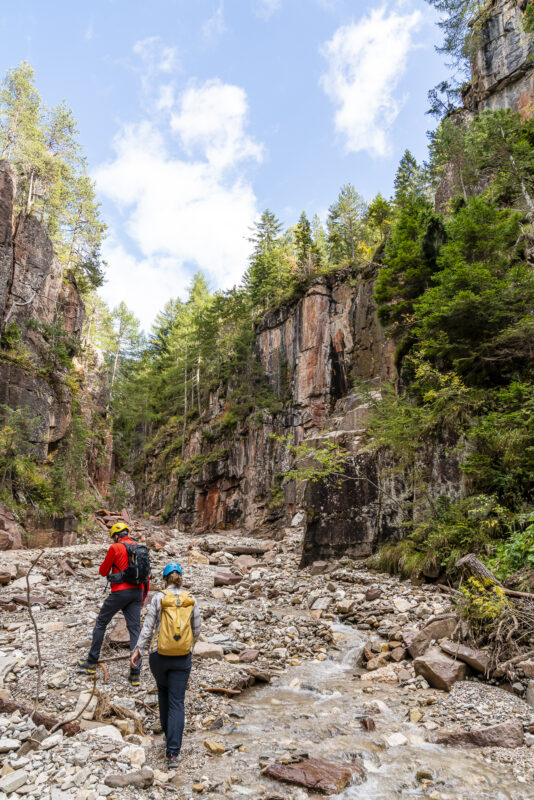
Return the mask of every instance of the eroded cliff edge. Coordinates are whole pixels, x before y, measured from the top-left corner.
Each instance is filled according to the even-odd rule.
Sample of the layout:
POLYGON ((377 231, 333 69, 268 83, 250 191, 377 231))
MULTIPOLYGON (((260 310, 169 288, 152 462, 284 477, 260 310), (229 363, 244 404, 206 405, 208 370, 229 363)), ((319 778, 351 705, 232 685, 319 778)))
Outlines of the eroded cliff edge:
MULTIPOLYGON (((81 349, 82 328, 85 312, 83 300, 73 277, 65 274, 44 226, 36 216, 14 213, 16 177, 13 167, 6 161, 0 161, 0 403, 4 425, 10 410, 20 412, 29 444, 28 454, 42 467, 43 476, 52 465, 57 451, 72 429, 74 415, 78 414, 86 428, 96 433, 87 443, 88 479, 101 488, 108 484, 111 461, 111 444, 107 419, 107 379, 103 362, 96 352, 81 349)), ((17 484, 8 479, 4 490, 12 493, 14 503, 27 508, 28 519, 34 517, 27 527, 54 524, 51 519, 39 521, 40 513, 34 513, 34 503, 17 484)), ((15 535, 16 528, 8 519, 6 509, 0 520, 0 531, 4 530, 3 549, 20 545, 20 536, 15 535)), ((59 517, 69 510, 57 508, 59 517)))

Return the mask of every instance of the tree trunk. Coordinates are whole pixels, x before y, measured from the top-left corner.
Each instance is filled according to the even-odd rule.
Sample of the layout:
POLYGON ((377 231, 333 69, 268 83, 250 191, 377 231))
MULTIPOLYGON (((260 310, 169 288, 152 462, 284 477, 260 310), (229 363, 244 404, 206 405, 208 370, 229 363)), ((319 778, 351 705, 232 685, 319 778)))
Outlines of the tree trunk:
POLYGON ((34 175, 33 170, 30 175, 30 180, 28 190, 27 205, 26 212, 28 215, 30 214, 33 201, 32 195, 33 193, 33 181, 34 175))
POLYGON ((182 443, 181 454, 183 459, 185 449, 185 443, 186 425, 188 408, 187 397, 187 355, 188 351, 186 342, 184 365, 184 405, 183 422, 182 443))
MULTIPOLYGON (((33 721, 38 725, 43 725, 49 730, 57 725, 58 720, 38 711, 32 712, 32 709, 5 697, 3 693, 0 693, 0 712, 8 714, 12 714, 18 711, 24 716, 33 716, 33 721)), ((77 724, 71 723, 67 723, 62 726, 65 735, 69 736, 73 736, 83 731, 77 724)))
POLYGON ((497 585, 500 586, 501 584, 491 571, 481 562, 475 554, 470 553, 456 562, 455 568, 465 572, 471 576, 477 577, 490 580, 497 585))

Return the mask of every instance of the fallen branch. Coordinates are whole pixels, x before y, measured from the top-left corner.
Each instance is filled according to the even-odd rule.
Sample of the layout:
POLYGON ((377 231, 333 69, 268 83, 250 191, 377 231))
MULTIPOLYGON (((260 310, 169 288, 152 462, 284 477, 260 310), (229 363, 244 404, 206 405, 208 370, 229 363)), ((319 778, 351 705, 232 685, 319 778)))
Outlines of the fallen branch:
POLYGON ((497 665, 497 666, 493 672, 493 677, 502 677, 507 673, 508 669, 516 664, 534 657, 534 650, 532 650, 521 654, 507 661, 497 665))
POLYGON ((32 570, 44 553, 43 549, 37 556, 31 564, 26 574, 26 591, 27 607, 31 622, 34 629, 38 662, 37 681, 34 702, 33 711, 29 718, 33 720, 34 715, 38 706, 42 674, 42 661, 39 636, 38 628, 33 613, 31 606, 31 598, 29 576, 32 570))
POLYGON ((71 720, 65 721, 59 721, 51 730, 51 734, 63 726, 70 725, 78 719, 82 717, 83 714, 89 706, 95 693, 96 689, 97 680, 98 676, 96 670, 93 679, 93 685, 88 699, 86 703, 83 707, 71 720))
POLYGON ((135 703, 136 703, 143 707, 150 712, 155 715, 157 714, 157 711, 156 711, 148 705, 139 699, 135 699, 135 703))
POLYGON ((212 686, 212 687, 201 685, 200 688, 204 690, 213 693, 219 693, 231 695, 236 695, 241 694, 241 690, 230 689, 222 687, 218 687, 212 686))
MULTIPOLYGON (((31 716, 32 710, 28 707, 9 699, 4 698, 0 694, 0 712, 10 714, 18 711, 24 716, 31 716)), ((33 714, 33 721, 38 725, 43 725, 46 729, 51 731, 57 724, 58 720, 36 710, 33 714)), ((77 725, 70 722, 64 723, 64 731, 67 736, 73 736, 81 732, 82 729, 77 725)))
POLYGON ((449 593, 460 595, 462 593, 461 592, 451 587, 441 584, 437 584, 437 587, 442 590, 449 593))
POLYGON ((503 587, 501 587, 504 594, 509 596, 516 597, 525 598, 534 600, 534 594, 530 593, 513 590, 508 589, 503 587))

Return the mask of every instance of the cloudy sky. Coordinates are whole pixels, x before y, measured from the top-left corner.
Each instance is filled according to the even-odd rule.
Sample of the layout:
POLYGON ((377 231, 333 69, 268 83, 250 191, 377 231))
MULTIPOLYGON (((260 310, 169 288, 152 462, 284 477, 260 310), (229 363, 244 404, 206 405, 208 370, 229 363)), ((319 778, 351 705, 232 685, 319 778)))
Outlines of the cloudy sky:
POLYGON ((439 37, 432 9, 422 0, 205 0, 93 0, 88 4, 65 0, 22 0, 0 6, 1 72, 26 59, 35 67, 39 90, 48 105, 65 98, 76 114, 109 231, 103 252, 109 268, 102 296, 112 306, 124 299, 147 329, 168 297, 185 296, 192 273, 201 267, 213 288, 228 288, 239 281, 247 264, 249 228, 264 208, 271 208, 287 226, 295 222, 302 211, 324 215, 343 184, 350 181, 367 200, 379 192, 389 196, 398 160, 407 146, 420 160, 426 157, 427 90, 448 74, 442 59, 433 51, 439 37))

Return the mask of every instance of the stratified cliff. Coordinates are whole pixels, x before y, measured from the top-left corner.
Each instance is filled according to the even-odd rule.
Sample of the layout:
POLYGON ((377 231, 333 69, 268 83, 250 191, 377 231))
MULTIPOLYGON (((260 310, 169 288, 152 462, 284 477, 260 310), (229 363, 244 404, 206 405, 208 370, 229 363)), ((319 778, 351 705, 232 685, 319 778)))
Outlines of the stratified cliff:
MULTIPOLYGON (((0 406, 24 410, 32 457, 41 462, 52 457, 63 439, 68 435, 75 403, 90 429, 100 425, 104 436, 108 435, 106 417, 107 400, 103 398, 107 390, 107 381, 104 371, 88 367, 88 354, 80 354, 81 334, 85 311, 83 302, 73 277, 66 276, 43 225, 34 215, 13 215, 16 175, 9 162, 1 161, 0 169, 0 406), (72 358, 78 354, 77 367, 82 381, 75 380, 72 358), (99 384, 99 392, 87 388, 92 383, 99 384)), ((92 476, 104 484, 106 475, 100 475, 95 465, 92 476)))
POLYGON ((534 37, 524 30, 524 15, 527 4, 527 0, 493 0, 485 9, 480 19, 480 32, 477 37, 477 47, 472 63, 472 79, 464 94, 464 104, 471 111, 478 112, 488 109, 494 110, 508 108, 519 111, 524 118, 532 116, 534 112, 534 72, 532 68, 532 59, 534 52, 534 37))

